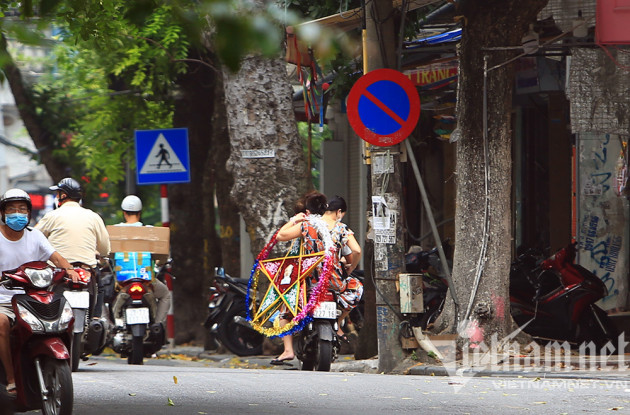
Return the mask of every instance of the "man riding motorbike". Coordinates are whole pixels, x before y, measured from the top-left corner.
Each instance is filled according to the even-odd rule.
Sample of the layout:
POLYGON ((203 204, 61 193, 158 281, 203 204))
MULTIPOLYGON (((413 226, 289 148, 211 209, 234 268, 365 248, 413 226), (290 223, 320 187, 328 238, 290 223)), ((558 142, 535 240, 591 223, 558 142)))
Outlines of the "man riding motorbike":
MULTIPOLYGON (((56 193, 59 208, 49 212, 36 224, 35 228, 41 231, 60 254, 73 264, 79 262, 91 267, 92 275, 96 278, 95 268, 97 264, 96 253, 102 256, 108 256, 110 249, 109 235, 102 219, 96 212, 82 207, 79 203, 82 197, 82 190, 80 184, 75 180, 69 177, 63 179, 56 185, 48 188, 56 193)), ((98 292, 92 316, 95 319, 101 317, 103 305, 103 288, 101 282, 97 280, 98 292)))
MULTIPOLYGON (((122 200, 121 207, 125 221, 116 225, 117 226, 145 226, 141 221, 142 207, 143 209, 142 201, 136 195, 128 195, 122 200)), ((154 278, 151 283, 153 287, 153 293, 157 302, 156 321, 161 323, 165 326, 171 302, 171 294, 166 284, 156 278, 154 278)))
MULTIPOLYGON (((50 260, 57 268, 65 268, 74 282, 78 281, 79 277, 70 264, 50 243, 38 229, 26 228, 31 218, 32 205, 30 197, 26 192, 20 189, 9 189, 0 199, 0 212, 3 222, 0 226, 0 272, 14 269, 27 262, 34 261, 45 261, 50 260)), ((7 392, 14 396, 16 392, 15 380, 11 358, 9 335, 11 326, 16 319, 11 307, 11 298, 16 294, 24 292, 20 290, 9 290, 0 285, 0 359, 5 369, 7 385, 7 392)))

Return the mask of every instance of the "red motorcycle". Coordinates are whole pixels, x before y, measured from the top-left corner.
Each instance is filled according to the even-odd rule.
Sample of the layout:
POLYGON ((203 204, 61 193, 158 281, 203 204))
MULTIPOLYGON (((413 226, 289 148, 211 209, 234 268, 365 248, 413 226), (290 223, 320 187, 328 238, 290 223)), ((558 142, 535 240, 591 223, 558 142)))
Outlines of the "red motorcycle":
MULTIPOLYGON (((56 415, 71 414, 73 409, 73 386, 71 374, 69 351, 71 347, 74 320, 72 308, 60 291, 54 288, 64 283, 66 276, 65 270, 53 268, 44 262, 37 261, 24 264, 15 270, 3 271, 1 284, 10 289, 23 289, 25 293, 15 294, 12 299, 12 306, 16 319, 10 335, 11 352, 17 393, 14 403, 14 409, 19 412, 41 409, 44 415, 56 415)), ((6 386, 5 370, 0 364, 0 378, 6 386)))
POLYGON ((617 330, 605 311, 594 304, 607 295, 607 289, 604 283, 594 274, 574 262, 576 253, 576 243, 571 243, 551 257, 543 260, 533 250, 522 254, 512 263, 510 275, 510 288, 511 310, 514 320, 527 333, 534 337, 549 340, 567 341, 577 345, 592 341, 599 349, 608 343, 616 348, 618 336, 617 330))

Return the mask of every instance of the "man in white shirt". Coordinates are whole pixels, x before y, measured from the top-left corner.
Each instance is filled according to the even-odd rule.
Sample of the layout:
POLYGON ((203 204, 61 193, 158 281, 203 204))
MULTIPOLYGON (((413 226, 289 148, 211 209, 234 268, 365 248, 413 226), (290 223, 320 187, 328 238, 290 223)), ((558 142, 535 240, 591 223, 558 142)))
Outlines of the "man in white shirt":
MULTIPOLYGON (((29 195, 21 189, 9 189, 0 199, 0 212, 3 222, 0 226, 0 272, 14 269, 27 262, 34 261, 50 261, 57 267, 66 269, 69 275, 74 281, 78 281, 78 276, 68 261, 56 251, 40 231, 27 227, 30 220, 32 205, 29 195)), ((24 292, 20 290, 9 290, 0 285, 0 359, 5 369, 7 381, 7 392, 15 396, 15 379, 12 365, 9 339, 10 329, 15 317, 11 305, 11 299, 13 295, 24 292)))

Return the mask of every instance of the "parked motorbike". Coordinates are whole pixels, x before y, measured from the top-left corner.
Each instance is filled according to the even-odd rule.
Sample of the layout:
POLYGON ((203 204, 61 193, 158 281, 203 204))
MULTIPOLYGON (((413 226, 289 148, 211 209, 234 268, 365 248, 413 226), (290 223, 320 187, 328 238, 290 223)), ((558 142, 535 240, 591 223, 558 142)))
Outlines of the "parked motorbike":
POLYGON ((92 318, 96 301, 97 287, 96 280, 92 274, 92 270, 89 265, 78 262, 71 263, 79 275, 79 281, 75 283, 70 280, 67 283, 67 288, 62 293, 72 308, 75 319, 72 345, 71 350, 71 368, 73 372, 78 370, 80 360, 88 360, 88 355, 99 355, 105 347, 107 342, 107 337, 108 325, 106 321, 101 319, 96 320, 92 318))
POLYGON ((264 336, 253 329, 246 319, 246 300, 248 285, 248 279, 231 278, 222 267, 215 267, 214 285, 209 288, 210 293, 207 318, 204 325, 210 332, 211 336, 218 338, 223 345, 233 353, 239 356, 261 355, 264 336))
POLYGON ((315 309, 313 312, 313 320, 306 325, 300 332, 293 337, 295 355, 302 362, 301 369, 303 370, 330 371, 331 363, 337 359, 340 348, 340 344, 337 336, 338 322, 337 324, 338 310, 338 305, 335 291, 329 290, 326 296, 315 309))
MULTIPOLYGON (((11 331, 10 342, 17 394, 14 402, 15 410, 19 412, 41 409, 44 415, 56 415, 71 414, 73 407, 73 387, 70 364, 70 352, 74 318, 72 308, 56 287, 65 282, 66 270, 54 269, 45 262, 36 261, 24 264, 16 269, 2 272, 2 283, 6 288, 23 289, 26 293, 13 295, 12 306, 16 319, 11 331)), ((0 364, 0 378, 6 386, 5 370, 0 364)))
POLYGON ((594 303, 608 295, 606 285, 594 274, 574 262, 576 253, 576 243, 571 243, 549 258, 541 259, 540 255, 530 250, 520 255, 512 264, 510 274, 510 290, 511 310, 514 320, 527 333, 538 339, 565 341, 578 345, 584 342, 593 342, 599 348, 609 342, 614 347, 619 333, 605 312, 594 303))
MULTIPOLYGON (((437 247, 427 251, 422 250, 409 252, 405 255, 406 271, 412 273, 417 273, 422 274, 423 298, 424 312, 418 316, 418 320, 417 324, 424 330, 435 321, 440 314, 445 303, 448 291, 448 282, 442 270, 437 247)), ((445 240, 443 247, 446 256, 450 256, 451 247, 445 240)))
MULTIPOLYGON (((148 357, 160 350, 165 343, 165 332, 163 324, 156 321, 156 303, 151 283, 152 277, 150 273, 146 272, 132 278, 127 278, 119 273, 115 273, 119 290, 114 299, 111 312, 114 323, 113 336, 111 343, 113 350, 128 359, 128 364, 139 365, 143 364, 143 358, 148 357)), ((160 269, 158 273, 171 267, 170 258, 160 269)))

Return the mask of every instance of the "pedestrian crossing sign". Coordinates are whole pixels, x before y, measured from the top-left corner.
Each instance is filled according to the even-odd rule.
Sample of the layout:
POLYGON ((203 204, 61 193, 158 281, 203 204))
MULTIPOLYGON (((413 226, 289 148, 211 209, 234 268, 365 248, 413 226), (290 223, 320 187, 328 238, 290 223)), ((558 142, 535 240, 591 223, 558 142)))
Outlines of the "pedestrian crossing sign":
POLYGON ((137 185, 177 183, 185 183, 190 182, 190 168, 188 138, 188 130, 184 128, 177 128, 173 129, 153 130, 135 130, 137 185))

